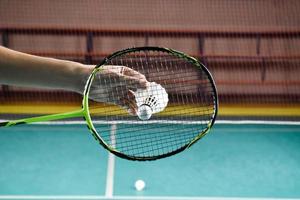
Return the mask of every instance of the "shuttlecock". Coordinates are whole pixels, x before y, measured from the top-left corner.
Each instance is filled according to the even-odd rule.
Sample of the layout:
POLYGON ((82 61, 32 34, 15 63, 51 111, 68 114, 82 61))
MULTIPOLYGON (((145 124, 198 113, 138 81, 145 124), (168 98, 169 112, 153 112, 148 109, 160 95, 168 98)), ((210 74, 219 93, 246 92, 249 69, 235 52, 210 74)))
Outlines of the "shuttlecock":
POLYGON ((166 91, 161 85, 154 82, 151 82, 149 87, 145 90, 139 89, 135 92, 135 96, 138 108, 137 114, 140 119, 143 120, 147 120, 151 118, 152 114, 160 112, 165 109, 169 101, 167 92, 166 91))
POLYGON ((140 191, 144 189, 146 185, 144 181, 142 180, 137 180, 135 183, 135 187, 137 191, 140 191))
POLYGON ((138 107, 138 111, 137 114, 138 112, 138 117, 142 120, 147 120, 151 118, 152 114, 152 110, 150 106, 146 105, 140 105, 142 106, 138 107))

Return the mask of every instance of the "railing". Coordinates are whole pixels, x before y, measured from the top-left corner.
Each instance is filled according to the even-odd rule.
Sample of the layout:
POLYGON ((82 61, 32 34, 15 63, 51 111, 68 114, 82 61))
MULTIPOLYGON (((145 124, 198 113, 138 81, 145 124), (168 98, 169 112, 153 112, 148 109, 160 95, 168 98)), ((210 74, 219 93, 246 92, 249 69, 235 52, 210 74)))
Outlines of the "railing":
MULTIPOLYGON (((267 56, 261 54, 262 39, 281 39, 285 38, 294 39, 300 39, 300 29, 288 30, 274 30, 247 31, 211 30, 170 30, 124 29, 87 29, 73 28, 51 27, 0 27, 0 31, 2 43, 3 46, 10 47, 10 35, 53 35, 76 36, 85 37, 85 52, 26 52, 32 54, 45 56, 60 57, 79 57, 84 58, 84 63, 91 63, 96 61, 100 57, 104 57, 113 52, 97 52, 94 48, 95 44, 94 42, 96 37, 103 37, 107 36, 119 38, 126 37, 136 37, 143 38, 144 46, 151 45, 148 39, 160 37, 169 38, 194 38, 197 44, 197 50, 192 54, 210 67, 218 68, 210 64, 213 62, 222 62, 224 58, 229 63, 231 60, 245 62, 260 62, 260 79, 256 80, 251 80, 247 79, 243 80, 233 80, 216 77, 216 81, 218 86, 224 87, 231 86, 233 91, 235 91, 235 87, 240 86, 242 87, 251 85, 255 87, 270 87, 268 86, 274 87, 281 86, 293 88, 294 91, 300 88, 300 80, 265 80, 266 72, 266 62, 285 62, 296 61, 296 66, 300 73, 300 51, 290 55, 285 55, 267 56), (211 54, 205 54, 205 41, 209 38, 220 38, 253 39, 255 42, 255 55, 241 55, 227 54, 223 55, 211 54)), ((284 93, 280 96, 288 101, 290 100, 288 95, 296 102, 300 97, 300 92, 293 92, 290 94, 284 93)), ((223 92, 222 87, 219 91, 221 96, 231 98, 231 93, 223 92)), ((4 85, 2 91, 8 91, 8 87, 4 85)), ((241 92, 241 97, 247 97, 248 93, 242 94, 241 92)), ((264 94, 264 90, 262 89, 258 95, 264 94)))
POLYGON ((144 44, 145 46, 149 45, 149 38, 163 37, 170 38, 193 38, 197 39, 198 47, 198 52, 193 56, 204 58, 229 58, 252 59, 300 59, 300 54, 285 56, 261 56, 261 42, 262 38, 270 38, 274 39, 285 38, 300 38, 300 29, 284 30, 269 30, 251 31, 209 30, 169 30, 135 29, 89 29, 73 28, 51 27, 0 27, 0 32, 2 36, 2 42, 3 46, 9 47, 9 35, 13 34, 34 35, 59 35, 86 36, 86 53, 72 52, 63 53, 53 52, 28 52, 35 54, 49 56, 85 56, 87 60, 93 57, 106 56, 109 52, 94 52, 94 38, 97 37, 107 36, 116 37, 140 37, 144 38, 144 44), (206 38, 251 38, 256 40, 256 56, 226 55, 204 55, 204 45, 206 38))

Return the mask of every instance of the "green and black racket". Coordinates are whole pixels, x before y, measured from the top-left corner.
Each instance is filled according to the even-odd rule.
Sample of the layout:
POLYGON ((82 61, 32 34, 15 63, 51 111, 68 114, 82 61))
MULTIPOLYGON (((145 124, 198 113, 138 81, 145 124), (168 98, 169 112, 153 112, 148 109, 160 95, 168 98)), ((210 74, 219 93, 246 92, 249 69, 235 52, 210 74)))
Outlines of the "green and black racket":
MULTIPOLYGON (((106 149, 112 153, 120 157, 131 160, 137 160, 141 161, 158 159, 170 156, 185 150, 208 133, 215 121, 218 109, 218 99, 216 87, 213 79, 206 67, 194 58, 187 55, 181 52, 167 48, 153 47, 139 47, 122 50, 114 53, 107 57, 99 64, 94 69, 86 82, 82 103, 82 108, 76 111, 65 113, 48 115, 4 122, 0 122, 0 126, 7 127, 22 124, 26 124, 38 122, 70 118, 83 117, 85 120, 88 128, 96 140, 106 149), (113 85, 114 89, 107 95, 105 90, 101 90, 97 95, 116 99, 124 95, 124 88, 118 86, 116 77, 107 78, 105 81, 99 82, 97 77, 101 75, 104 66, 126 66, 144 75, 149 82, 155 82, 161 85, 166 91, 168 95, 168 106, 161 112, 153 114, 149 120, 145 121, 140 120, 137 116, 132 116, 121 107, 110 104, 96 102, 89 96, 92 89, 95 97, 95 89, 100 84, 113 85)), ((130 81, 124 86, 131 88, 132 81, 130 81)))

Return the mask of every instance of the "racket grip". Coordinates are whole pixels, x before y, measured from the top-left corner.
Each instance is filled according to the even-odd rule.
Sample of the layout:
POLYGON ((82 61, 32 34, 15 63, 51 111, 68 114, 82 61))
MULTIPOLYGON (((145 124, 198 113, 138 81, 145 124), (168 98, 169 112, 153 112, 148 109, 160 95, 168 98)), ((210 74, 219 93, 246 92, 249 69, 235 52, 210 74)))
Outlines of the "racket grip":
POLYGON ((27 122, 21 121, 15 121, 17 122, 11 121, 7 121, 5 122, 0 122, 0 127, 8 127, 16 125, 24 124, 27 122))
POLYGON ((4 127, 7 126, 8 122, 0 122, 0 127, 4 127))

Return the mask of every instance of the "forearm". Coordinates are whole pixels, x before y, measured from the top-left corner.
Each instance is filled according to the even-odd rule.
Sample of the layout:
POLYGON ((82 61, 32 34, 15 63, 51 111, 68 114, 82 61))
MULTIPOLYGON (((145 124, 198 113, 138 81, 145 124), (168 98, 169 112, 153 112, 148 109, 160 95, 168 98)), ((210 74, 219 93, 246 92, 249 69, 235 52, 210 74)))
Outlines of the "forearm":
POLYGON ((78 92, 81 92, 83 89, 85 81, 92 68, 82 64, 75 62, 68 61, 50 58, 40 57, 18 52, 4 48, 5 47, 0 47, 0 84, 17 85, 21 86, 40 87, 61 89, 70 90, 78 92))

